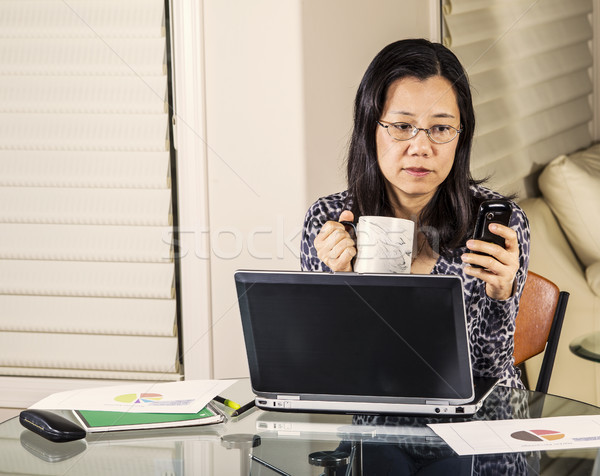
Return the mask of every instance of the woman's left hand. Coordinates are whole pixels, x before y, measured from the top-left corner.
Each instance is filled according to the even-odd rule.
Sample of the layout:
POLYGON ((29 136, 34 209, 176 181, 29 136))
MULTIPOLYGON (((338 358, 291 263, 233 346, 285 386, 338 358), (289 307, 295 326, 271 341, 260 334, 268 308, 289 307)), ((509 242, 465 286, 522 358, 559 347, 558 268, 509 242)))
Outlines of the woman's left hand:
POLYGON ((471 266, 466 266, 464 270, 466 274, 482 279, 486 284, 486 292, 489 297, 499 300, 509 299, 513 295, 515 277, 519 267, 519 246, 516 232, 510 228, 499 224, 490 224, 489 228, 491 232, 505 238, 505 249, 493 243, 476 240, 467 240, 467 248, 472 251, 485 253, 489 256, 472 253, 466 253, 462 255, 462 260, 469 265, 478 264, 483 268, 478 268, 471 266))

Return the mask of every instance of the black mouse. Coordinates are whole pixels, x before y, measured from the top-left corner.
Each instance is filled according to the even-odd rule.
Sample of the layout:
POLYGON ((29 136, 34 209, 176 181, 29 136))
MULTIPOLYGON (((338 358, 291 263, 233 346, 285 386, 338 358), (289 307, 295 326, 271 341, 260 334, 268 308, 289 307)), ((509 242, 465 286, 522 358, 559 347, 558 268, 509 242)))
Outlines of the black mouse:
POLYGON ((25 410, 20 413, 19 420, 24 427, 45 438, 51 441, 58 442, 67 442, 81 439, 86 437, 86 431, 76 424, 65 418, 52 412, 43 410, 25 410))

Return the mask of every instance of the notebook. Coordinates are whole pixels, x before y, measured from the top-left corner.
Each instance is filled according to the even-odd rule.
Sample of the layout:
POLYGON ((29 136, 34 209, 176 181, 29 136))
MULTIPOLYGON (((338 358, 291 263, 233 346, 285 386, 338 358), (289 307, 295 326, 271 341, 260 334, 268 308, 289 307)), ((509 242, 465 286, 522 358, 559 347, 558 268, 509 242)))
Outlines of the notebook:
POLYGON ((252 387, 256 397, 256 405, 264 410, 388 414, 468 415, 476 412, 498 381, 494 379, 481 379, 475 386, 472 375, 463 296, 462 281, 456 276, 424 275, 289 272, 267 271, 237 271, 235 277, 252 387))

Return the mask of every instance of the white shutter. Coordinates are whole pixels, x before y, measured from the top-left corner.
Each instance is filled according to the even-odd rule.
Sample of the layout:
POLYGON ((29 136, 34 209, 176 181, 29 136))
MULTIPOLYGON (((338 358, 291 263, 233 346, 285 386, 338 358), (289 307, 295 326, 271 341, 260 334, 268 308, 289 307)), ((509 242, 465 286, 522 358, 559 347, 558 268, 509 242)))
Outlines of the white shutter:
POLYGON ((521 191, 529 187, 526 180, 556 156, 587 146, 591 141, 590 124, 592 113, 589 96, 592 92, 591 72, 592 60, 589 44, 593 34, 589 17, 592 11, 592 0, 543 0, 535 2, 528 0, 445 0, 443 9, 446 31, 444 42, 458 57, 467 71, 472 85, 477 125, 472 157, 472 173, 477 178, 491 176, 489 184, 494 188, 508 192, 521 191))
POLYGON ((179 380, 176 314, 168 120, 164 0, 3 0, 0 4, 0 375, 116 379, 179 380))

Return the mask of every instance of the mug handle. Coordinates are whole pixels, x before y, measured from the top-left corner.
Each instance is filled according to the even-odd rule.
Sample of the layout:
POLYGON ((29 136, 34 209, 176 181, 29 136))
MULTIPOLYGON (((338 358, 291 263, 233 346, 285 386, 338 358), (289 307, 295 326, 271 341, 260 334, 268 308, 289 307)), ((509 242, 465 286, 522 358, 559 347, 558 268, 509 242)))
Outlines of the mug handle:
MULTIPOLYGON (((351 226, 354 232, 354 239, 356 243, 357 241, 357 225, 351 221, 341 221, 339 222, 345 226, 351 226)), ((352 259, 351 264, 353 270, 356 259, 356 256, 352 259)))
POLYGON ((354 229, 354 233, 356 233, 356 224, 354 224, 354 222, 343 220, 345 221, 341 221, 340 223, 345 226, 350 226, 354 229))
POLYGON ((356 224, 350 221, 341 221, 340 223, 344 225, 345 226, 350 226, 353 228, 355 236, 357 231, 356 224))

